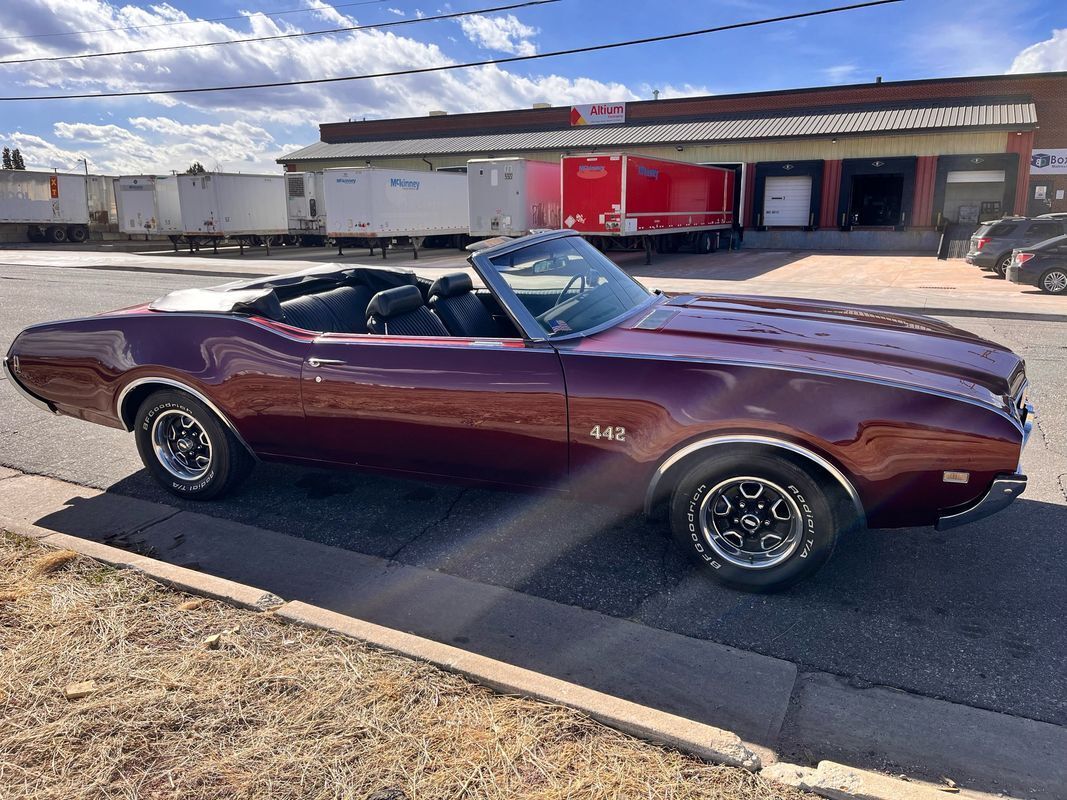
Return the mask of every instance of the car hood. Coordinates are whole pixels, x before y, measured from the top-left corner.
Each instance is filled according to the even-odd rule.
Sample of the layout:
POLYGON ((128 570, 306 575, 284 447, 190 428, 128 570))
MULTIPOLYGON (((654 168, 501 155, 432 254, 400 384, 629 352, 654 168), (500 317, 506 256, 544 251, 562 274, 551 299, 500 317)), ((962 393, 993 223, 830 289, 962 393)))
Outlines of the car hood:
POLYGON ((846 304, 791 298, 744 296, 686 296, 672 297, 625 324, 586 341, 594 348, 651 356, 758 364, 871 379, 977 400, 1006 411, 1011 409, 1011 388, 1023 377, 1024 361, 1007 348, 935 319, 846 304))

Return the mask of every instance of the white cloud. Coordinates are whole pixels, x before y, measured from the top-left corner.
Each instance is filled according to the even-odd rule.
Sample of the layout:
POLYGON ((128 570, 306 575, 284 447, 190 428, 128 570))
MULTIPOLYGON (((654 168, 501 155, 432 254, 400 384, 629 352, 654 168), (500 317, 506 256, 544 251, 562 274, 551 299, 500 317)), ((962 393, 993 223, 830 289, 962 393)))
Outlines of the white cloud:
POLYGON ((858 69, 856 65, 852 64, 840 64, 823 69, 822 73, 829 82, 833 84, 838 84, 847 82, 851 80, 855 80, 858 69))
POLYGON ((1009 73, 1025 73, 1067 70, 1067 28, 1054 30, 1051 38, 1032 45, 1024 49, 1016 56, 1008 70, 1009 73))
POLYGON ((276 172, 278 167, 274 160, 279 155, 297 148, 288 144, 279 146, 270 133, 261 127, 240 121, 216 124, 187 124, 165 117, 137 117, 127 120, 128 127, 112 124, 103 125, 81 122, 58 122, 51 128, 54 139, 63 142, 58 144, 40 136, 18 132, 0 133, 2 140, 20 148, 29 167, 71 169, 82 157, 88 157, 91 170, 110 174, 161 173, 184 170, 192 161, 200 161, 212 168, 245 172, 276 172))
POLYGON ((539 33, 538 29, 525 24, 512 14, 502 16, 493 16, 473 15, 457 19, 458 23, 469 40, 481 48, 518 55, 532 55, 537 52, 536 45, 529 39, 539 33))
MULTIPOLYGON (((454 113, 528 107, 535 102, 565 104, 650 98, 651 88, 550 73, 519 74, 494 65, 396 78, 197 94, 164 94, 166 88, 274 82, 375 73, 458 63, 438 45, 415 38, 417 25, 397 33, 371 29, 326 36, 158 52, 132 56, 0 66, 0 81, 18 93, 148 91, 154 94, 137 98, 34 104, 35 119, 53 115, 31 129, 13 114, 0 117, 0 134, 13 143, 17 133, 1 134, 21 126, 28 164, 65 168, 85 154, 93 169, 128 173, 184 169, 192 159, 238 171, 276 170, 273 158, 317 139, 317 123, 348 119, 423 116, 432 108, 454 113)), ((182 11, 166 4, 146 7, 122 6, 103 0, 21 0, 19 15, 11 15, 4 35, 89 30, 179 21, 190 24, 35 39, 0 39, 0 60, 99 51, 158 47, 301 31, 295 23, 254 14, 228 24, 192 20, 182 11)), ((509 17, 480 17, 468 35, 501 52, 533 52, 536 29, 509 17)), ((359 24, 319 0, 304 0, 314 14, 345 25, 359 24)), ((703 86, 660 86, 662 97, 707 93, 703 86)))
POLYGON ((400 9, 391 7, 386 10, 400 17, 405 17, 406 13, 400 9))

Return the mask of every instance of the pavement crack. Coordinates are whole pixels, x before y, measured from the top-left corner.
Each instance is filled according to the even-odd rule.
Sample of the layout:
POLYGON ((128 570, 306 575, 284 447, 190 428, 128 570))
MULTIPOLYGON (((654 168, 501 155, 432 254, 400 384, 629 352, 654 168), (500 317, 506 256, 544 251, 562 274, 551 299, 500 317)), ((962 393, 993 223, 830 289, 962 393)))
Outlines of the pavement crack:
POLYGON ((394 561, 398 560, 400 554, 411 545, 417 541, 431 530, 443 524, 450 518, 458 504, 468 492, 469 488, 463 488, 456 495, 445 511, 441 516, 425 525, 417 532, 406 540, 391 553, 387 557, 389 560, 394 561))

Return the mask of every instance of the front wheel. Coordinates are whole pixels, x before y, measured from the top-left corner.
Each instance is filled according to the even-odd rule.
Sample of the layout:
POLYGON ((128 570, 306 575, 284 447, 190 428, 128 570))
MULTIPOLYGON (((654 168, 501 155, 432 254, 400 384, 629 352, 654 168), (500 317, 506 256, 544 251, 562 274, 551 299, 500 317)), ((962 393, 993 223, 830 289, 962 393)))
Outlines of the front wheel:
POLYGON ((782 590, 815 573, 831 556, 842 522, 826 489, 808 473, 784 458, 764 453, 740 455, 722 454, 710 456, 692 468, 677 484, 671 500, 671 527, 678 545, 711 576, 730 587, 749 591, 768 592, 782 590))
POLYGON ((202 402, 181 391, 165 390, 153 394, 144 401, 138 411, 134 429, 139 454, 145 466, 161 486, 177 496, 189 499, 206 500, 220 496, 234 488, 248 476, 253 464, 252 457, 227 426, 202 402))
POLYGON ((1067 292, 1067 270, 1058 268, 1054 268, 1043 274, 1040 280, 1039 285, 1042 291, 1049 294, 1059 295, 1067 292))

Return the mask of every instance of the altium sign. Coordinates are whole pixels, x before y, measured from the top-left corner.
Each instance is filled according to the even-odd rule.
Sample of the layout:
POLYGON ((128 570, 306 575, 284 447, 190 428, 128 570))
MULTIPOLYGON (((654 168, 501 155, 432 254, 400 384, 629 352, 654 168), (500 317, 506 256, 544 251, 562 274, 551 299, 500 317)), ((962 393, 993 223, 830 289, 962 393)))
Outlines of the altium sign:
POLYGON ((626 119, 626 103, 600 103, 596 104, 575 105, 571 106, 570 125, 575 126, 613 124, 625 123, 626 119))

